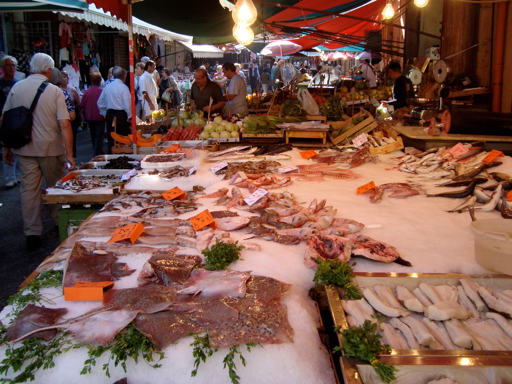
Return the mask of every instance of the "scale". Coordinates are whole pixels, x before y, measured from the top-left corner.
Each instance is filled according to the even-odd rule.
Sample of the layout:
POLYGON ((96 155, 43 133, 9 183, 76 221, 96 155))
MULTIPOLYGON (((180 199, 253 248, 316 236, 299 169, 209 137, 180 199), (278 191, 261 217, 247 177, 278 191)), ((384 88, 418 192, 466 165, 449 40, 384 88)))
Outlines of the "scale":
POLYGON ((419 92, 419 85, 421 84, 422 80, 422 72, 418 69, 415 68, 410 70, 407 76, 411 81, 413 85, 413 88, 415 97, 417 97, 417 96, 419 92))
POLYGON ((445 85, 446 82, 451 79, 453 73, 450 66, 448 62, 444 60, 438 60, 435 64, 433 70, 433 74, 435 81, 439 84, 438 93, 438 109, 443 111, 444 107, 444 99, 449 96, 450 91, 445 85))

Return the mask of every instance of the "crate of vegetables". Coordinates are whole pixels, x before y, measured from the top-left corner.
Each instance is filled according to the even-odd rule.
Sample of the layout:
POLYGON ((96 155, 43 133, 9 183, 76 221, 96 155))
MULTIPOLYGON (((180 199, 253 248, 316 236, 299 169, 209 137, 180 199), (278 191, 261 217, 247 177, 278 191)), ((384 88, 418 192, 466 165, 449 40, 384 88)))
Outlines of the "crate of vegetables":
POLYGON ((211 123, 206 124, 203 131, 200 136, 200 138, 205 139, 215 139, 218 141, 223 141, 228 142, 239 141, 239 138, 241 121, 236 115, 232 115, 228 119, 224 119, 220 116, 216 116, 211 123))
POLYGON ((306 121, 306 116, 296 117, 280 117, 269 115, 261 115, 259 116, 248 116, 243 120, 242 131, 243 137, 252 138, 258 137, 259 138, 283 138, 283 131, 277 126, 283 123, 294 123, 306 121))

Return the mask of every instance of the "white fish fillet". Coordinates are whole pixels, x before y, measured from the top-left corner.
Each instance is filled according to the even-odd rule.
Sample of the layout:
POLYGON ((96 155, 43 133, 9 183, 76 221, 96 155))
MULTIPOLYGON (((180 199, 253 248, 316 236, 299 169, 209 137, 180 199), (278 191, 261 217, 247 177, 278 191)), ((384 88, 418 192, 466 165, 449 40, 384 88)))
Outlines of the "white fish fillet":
POLYGON ((389 286, 381 285, 374 285, 373 288, 377 295, 383 302, 387 303, 390 307, 405 310, 400 303, 396 298, 392 290, 389 286))
POLYGON ((357 300, 353 300, 353 301, 355 304, 356 305, 367 314, 367 317, 371 318, 373 322, 374 320, 377 321, 373 316, 375 315, 375 312, 372 306, 363 298, 364 299, 357 300))
POLYGON ((469 333, 466 330, 462 324, 458 319, 450 319, 449 321, 445 321, 444 324, 453 343, 460 347, 469 349, 474 347, 473 339, 469 333))
POLYGON ((424 313, 425 308, 418 298, 412 294, 412 293, 409 289, 402 285, 396 286, 396 295, 399 301, 402 302, 405 307, 406 308, 411 311, 424 313))
POLYGON ((484 350, 498 350, 505 351, 507 350, 493 335, 482 329, 481 325, 480 327, 481 320, 473 319, 469 319, 469 320, 462 322, 467 331, 480 346, 484 350))
POLYGON ((426 283, 421 283, 419 286, 420 290, 426 295, 433 304, 435 304, 439 303, 443 301, 441 297, 438 294, 434 287, 434 286, 431 285, 426 283))
POLYGON ((366 287, 361 289, 364 296, 368 302, 374 309, 383 314, 390 317, 409 316, 409 312, 397 308, 393 308, 389 306, 380 300, 371 287, 366 287))
POLYGON ((501 300, 495 297, 484 287, 480 286, 478 289, 478 292, 488 306, 494 310, 498 312, 507 314, 507 315, 512 317, 512 306, 507 301, 501 300))
POLYGON ((390 318, 390 323, 403 334, 407 341, 408 345, 410 349, 420 349, 420 346, 413 334, 409 326, 404 323, 397 318, 390 318))
POLYGON ((433 287, 438 295, 441 299, 443 301, 451 300, 453 301, 457 301, 458 297, 458 291, 456 287, 451 285, 435 285, 433 287))
POLYGON ((500 300, 502 300, 507 303, 512 305, 512 298, 508 295, 501 291, 495 290, 493 290, 493 295, 496 297, 500 300))
POLYGON ((405 318, 400 318, 400 320, 409 326, 419 344, 426 347, 430 346, 430 345, 435 338, 428 329, 421 321, 414 318, 410 316, 405 318))
POLYGON ((454 318, 465 320, 471 316, 471 312, 462 307, 461 305, 454 301, 448 300, 429 306, 425 312, 425 316, 432 320, 442 321, 447 320, 454 318))
POLYGON ((347 315, 346 318, 347 322, 350 327, 357 327, 361 325, 356 321, 356 319, 355 318, 349 315, 347 315))
POLYGON ((496 322, 503 330, 508 336, 512 337, 512 324, 506 318, 499 314, 492 312, 487 312, 485 317, 495 320, 496 322))
POLYGON ((459 384, 459 383, 449 378, 441 378, 443 379, 433 380, 428 382, 427 384, 459 384))
POLYGON ((460 279, 460 283, 461 283, 468 297, 472 300, 476 307, 479 312, 484 312, 489 311, 487 307, 480 297, 478 293, 478 287, 480 287, 480 285, 470 280, 464 279, 460 279))
POLYGON ((497 322, 492 319, 490 319, 483 322, 483 326, 498 339, 498 340, 508 351, 512 350, 512 338, 507 335, 504 331, 497 323, 497 322))
POLYGON ((418 299, 424 307, 427 307, 433 304, 428 298, 419 288, 415 288, 412 292, 418 299))
POLYGON ((384 343, 389 345, 393 349, 409 349, 409 346, 406 340, 394 327, 389 324, 385 323, 380 323, 380 330, 382 331, 384 338, 384 343))
POLYGON ((446 329, 431 320, 424 318, 422 320, 429 330, 439 342, 441 342, 446 349, 451 350, 457 350, 458 348, 452 341, 446 329))
POLYGON ((476 307, 466 294, 465 290, 462 286, 458 286, 457 288, 459 293, 459 301, 463 307, 470 311, 471 312, 473 317, 478 318, 480 318, 480 314, 476 308, 476 307))
MULTIPOLYGON (((369 320, 376 323, 376 319, 371 317, 371 313, 370 315, 357 304, 358 301, 365 301, 364 300, 347 300, 349 301, 341 300, 342 307, 348 315, 352 317, 354 322, 355 326, 359 326, 363 324, 365 320, 369 320)), ((373 313, 373 308, 372 311, 373 313)))

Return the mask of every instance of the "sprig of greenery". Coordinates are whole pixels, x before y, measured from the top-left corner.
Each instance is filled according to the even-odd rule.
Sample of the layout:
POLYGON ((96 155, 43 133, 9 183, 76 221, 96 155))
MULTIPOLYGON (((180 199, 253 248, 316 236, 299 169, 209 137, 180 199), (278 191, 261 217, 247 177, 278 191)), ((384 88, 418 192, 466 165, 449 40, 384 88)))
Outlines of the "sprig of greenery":
MULTIPOLYGON (((341 336, 341 346, 334 348, 334 352, 342 350, 347 357, 355 357, 369 362, 384 383, 390 383, 396 380, 395 374, 397 370, 394 365, 388 365, 378 360, 377 356, 384 353, 390 353, 390 346, 382 344, 380 340, 382 336, 377 334, 378 324, 365 319, 365 321, 360 327, 351 327, 340 332, 341 336)), ((334 329, 339 333, 339 328, 334 329)))
MULTIPOLYGON (((229 376, 233 384, 239 384, 240 377, 236 373, 236 366, 234 360, 235 356, 238 355, 244 367, 246 366, 246 362, 241 352, 238 345, 230 346, 229 352, 223 360, 224 365, 223 366, 224 370, 227 366, 229 376)), ((254 343, 250 343, 246 345, 248 352, 252 352, 250 348, 257 345, 254 343)))
POLYGON ((352 267, 348 264, 338 260, 330 259, 324 260, 318 257, 319 258, 313 259, 318 265, 318 267, 313 280, 318 285, 334 285, 344 290, 344 298, 351 300, 359 300, 363 298, 361 290, 356 286, 352 285, 352 280, 355 276, 352 267))
POLYGON ((216 244, 212 245, 211 248, 207 248, 201 252, 205 257, 205 268, 209 270, 219 270, 226 269, 227 266, 236 261, 240 258, 240 251, 246 247, 242 246, 243 245, 238 246, 238 241, 234 243, 225 243, 217 238, 216 240, 216 244))
POLYGON ((9 297, 8 304, 14 306, 13 311, 8 315, 14 318, 29 304, 38 304, 42 306, 43 302, 52 303, 52 301, 42 295, 40 290, 44 288, 57 288, 62 285, 63 271, 50 270, 41 273, 36 278, 32 279, 22 291, 16 293, 9 297))

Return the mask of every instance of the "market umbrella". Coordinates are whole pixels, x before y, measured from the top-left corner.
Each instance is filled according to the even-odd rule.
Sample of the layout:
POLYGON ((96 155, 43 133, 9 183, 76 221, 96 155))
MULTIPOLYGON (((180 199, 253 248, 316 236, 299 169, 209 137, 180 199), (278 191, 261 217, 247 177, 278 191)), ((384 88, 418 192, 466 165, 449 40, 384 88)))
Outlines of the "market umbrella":
POLYGON ((381 55, 378 53, 374 53, 370 51, 364 51, 356 56, 356 59, 361 60, 376 58, 381 58, 381 55))
POLYGON ((287 40, 278 40, 280 41, 275 41, 268 44, 262 49, 260 53, 267 56, 289 56, 302 50, 302 46, 287 40))

